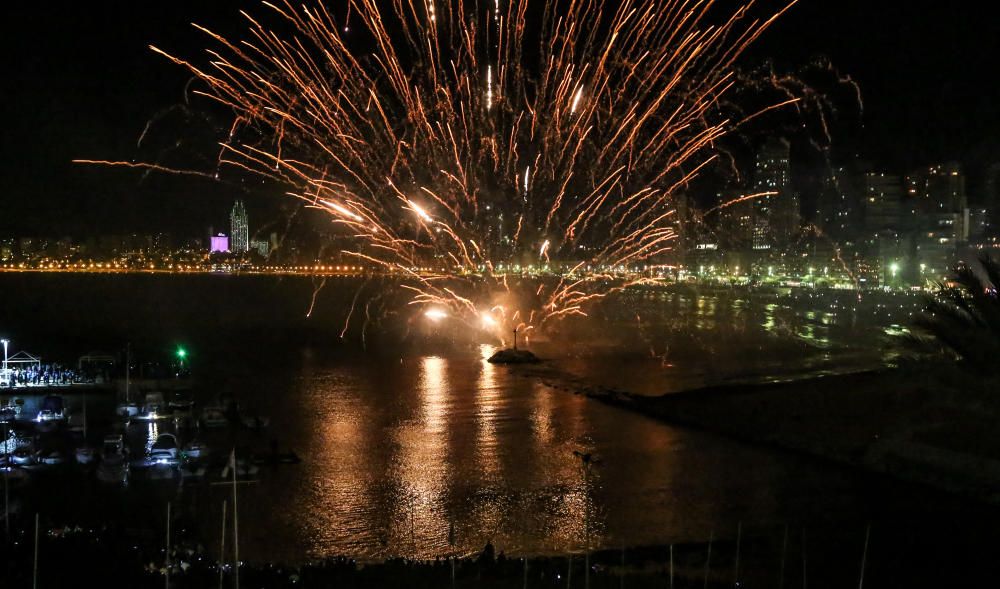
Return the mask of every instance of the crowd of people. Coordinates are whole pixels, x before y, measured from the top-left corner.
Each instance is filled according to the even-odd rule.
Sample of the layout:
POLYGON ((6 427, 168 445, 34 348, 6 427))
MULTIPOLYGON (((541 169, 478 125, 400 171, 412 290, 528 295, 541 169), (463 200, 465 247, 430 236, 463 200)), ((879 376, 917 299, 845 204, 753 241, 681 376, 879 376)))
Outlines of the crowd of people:
MULTIPOLYGON (((277 564, 244 564, 239 571, 241 585, 249 587, 287 588, 302 587, 441 589, 524 589, 564 589, 567 585, 567 568, 571 563, 577 588, 584 585, 584 562, 582 556, 570 561, 563 557, 536 557, 527 561, 494 553, 491 544, 480 555, 451 559, 419 560, 392 558, 379 562, 361 563, 347 557, 334 557, 297 566, 277 564)), ((169 586, 178 589, 214 587, 220 584, 219 564, 200 543, 181 537, 172 544, 168 560, 159 534, 140 539, 134 536, 127 538, 118 529, 55 525, 43 521, 41 528, 41 562, 38 573, 39 587, 63 587, 87 581, 94 586, 163 587, 169 570, 169 586)), ((32 528, 15 530, 13 547, 3 568, 4 577, 12 582, 12 586, 26 586, 34 581, 32 528)), ((606 563, 594 561, 588 585, 596 589, 618 589, 622 584, 621 575, 606 563)), ((637 571, 629 580, 630 588, 665 587, 663 571, 637 571)), ((236 572, 229 561, 220 572, 224 586, 231 586, 236 572)))
POLYGON ((9 366, 4 378, 0 379, 0 386, 13 387, 56 386, 68 386, 74 384, 95 383, 100 375, 86 371, 79 370, 56 363, 39 363, 22 366, 9 366))

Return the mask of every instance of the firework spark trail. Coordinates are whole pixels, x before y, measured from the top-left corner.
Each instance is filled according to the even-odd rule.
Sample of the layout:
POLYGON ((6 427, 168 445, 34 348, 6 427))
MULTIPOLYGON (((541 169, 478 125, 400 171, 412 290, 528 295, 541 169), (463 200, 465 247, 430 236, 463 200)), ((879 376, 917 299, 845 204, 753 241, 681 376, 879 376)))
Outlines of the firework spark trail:
POLYGON ((79 164, 96 165, 114 167, 125 167, 178 175, 197 176, 215 180, 215 174, 192 170, 176 169, 151 163, 100 160, 78 159, 73 159, 72 163, 79 164))
MULTIPOLYGON (((613 267, 657 261, 677 237, 672 197, 715 159, 715 144, 735 127, 719 106, 734 84, 734 61, 794 0, 768 19, 748 19, 749 5, 735 7, 724 20, 708 16, 719 10, 713 0, 624 0, 613 8, 577 0, 437 0, 348 0, 341 15, 321 4, 297 7, 287 0, 263 3, 278 23, 274 30, 244 12, 250 34, 236 43, 199 26, 214 45, 204 66, 152 48, 199 78, 205 89, 195 92, 231 109, 234 120, 218 163, 284 183, 292 196, 323 210, 355 240, 345 253, 407 277, 417 305, 442 305, 471 324, 500 297, 512 295, 506 276, 530 259, 567 270, 552 288, 537 289, 536 304, 505 303, 504 322, 529 317, 526 328, 585 313, 588 306, 626 287, 651 282, 650 278, 622 278, 613 267), (527 15, 538 15, 537 29, 527 24, 527 15)), ((761 112, 797 103, 792 97, 761 112)))
POLYGON ((722 203, 712 208, 705 211, 702 215, 707 216, 713 213, 730 207, 740 203, 776 195, 779 193, 772 190, 741 196, 722 203))
POLYGON ((314 284, 313 292, 311 296, 310 303, 309 307, 305 316, 307 318, 311 317, 316 305, 317 298, 319 294, 325 286, 328 279, 324 276, 319 284, 317 285, 314 284))

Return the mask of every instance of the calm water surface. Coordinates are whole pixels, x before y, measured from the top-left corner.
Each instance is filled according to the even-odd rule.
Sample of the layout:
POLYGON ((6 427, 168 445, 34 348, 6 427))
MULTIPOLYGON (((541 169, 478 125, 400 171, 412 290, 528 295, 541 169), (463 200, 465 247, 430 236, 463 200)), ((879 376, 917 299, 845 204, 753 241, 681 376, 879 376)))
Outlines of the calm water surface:
MULTIPOLYGON (((333 555, 375 558, 396 555, 426 557, 478 551, 489 540, 509 554, 580 551, 585 548, 706 540, 709 536, 732 537, 739 522, 746 526, 860 526, 872 516, 906 522, 946 513, 924 491, 882 482, 825 464, 666 425, 549 387, 517 370, 487 364, 491 346, 457 343, 425 345, 416 331, 406 345, 344 343, 337 337, 354 290, 351 282, 329 286, 311 320, 304 317, 313 286, 305 281, 223 277, 50 277, 6 276, 0 283, 7 298, 0 321, 19 345, 46 356, 74 357, 87 349, 116 349, 131 340, 135 354, 149 358, 185 343, 199 383, 194 395, 203 404, 215 404, 220 394, 231 394, 244 408, 271 417, 271 427, 264 433, 205 432, 200 436, 219 454, 238 444, 265 453, 273 442, 302 456, 302 464, 262 468, 256 483, 240 487, 241 556, 246 559, 295 561, 333 555), (587 469, 576 453, 590 453, 595 459, 587 469)), ((601 384, 650 393, 767 375, 877 365, 882 361, 881 330, 908 313, 903 302, 855 301, 850 294, 820 299, 736 292, 641 293, 594 324, 586 351, 550 344, 546 353, 554 366, 601 384), (614 332, 607 342, 595 335, 614 332)), ((164 492, 191 507, 207 542, 218 542, 221 505, 230 490, 205 484, 164 492)))
MULTIPOLYGON (((603 547, 704 539, 733 532, 737 524, 772 525, 797 521, 819 525, 858 520, 900 499, 899 491, 858 475, 784 454, 752 448, 705 434, 674 428, 562 391, 483 360, 493 349, 484 345, 480 353, 339 358, 306 352, 290 366, 247 365, 227 381, 243 404, 273 418, 268 436, 299 452, 304 463, 262 471, 260 482, 241 491, 248 557, 293 560, 341 553, 366 558, 402 555, 426 557, 477 551, 489 540, 508 553, 551 553, 603 547), (596 461, 587 471, 574 452, 592 453, 596 461), (455 547, 449 544, 449 527, 454 526, 455 547)), ((896 510, 921 497, 904 493, 896 510)), ((220 489, 215 505, 226 495, 220 489)))

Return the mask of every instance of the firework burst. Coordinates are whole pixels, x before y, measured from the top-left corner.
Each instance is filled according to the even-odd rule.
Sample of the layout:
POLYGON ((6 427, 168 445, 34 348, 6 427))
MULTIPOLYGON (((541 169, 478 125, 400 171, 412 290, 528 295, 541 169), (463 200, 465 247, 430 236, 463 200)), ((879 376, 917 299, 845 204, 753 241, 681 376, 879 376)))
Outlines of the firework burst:
POLYGON ((510 327, 543 328, 566 316, 585 315, 589 305, 627 286, 657 280, 631 271, 664 260, 677 237, 673 197, 716 158, 715 144, 738 125, 719 106, 735 84, 734 61, 777 18, 751 19, 749 5, 724 10, 711 1, 630 0, 608 5, 596 0, 351 0, 336 14, 321 4, 297 7, 287 2, 264 2, 271 26, 244 12, 250 28, 247 38, 235 42, 202 28, 214 45, 204 66, 153 49, 193 72, 204 84, 198 93, 220 103, 234 114, 229 134, 219 151, 218 166, 265 176, 288 186, 288 194, 324 211, 353 241, 348 254, 404 276, 414 304, 454 316, 478 328, 505 334, 510 327))

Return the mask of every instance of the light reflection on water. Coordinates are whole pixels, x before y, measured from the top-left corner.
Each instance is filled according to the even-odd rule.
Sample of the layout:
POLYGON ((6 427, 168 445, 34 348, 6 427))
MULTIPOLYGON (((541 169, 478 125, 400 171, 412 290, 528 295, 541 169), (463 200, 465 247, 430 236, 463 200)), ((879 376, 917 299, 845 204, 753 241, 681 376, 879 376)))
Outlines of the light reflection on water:
MULTIPOLYGON (((217 393, 225 391, 272 420, 267 433, 205 431, 205 442, 223 456, 235 444, 266 452, 270 441, 303 457, 302 465, 262 466, 258 483, 240 488, 241 556, 249 560, 292 561, 335 555, 374 558, 395 555, 430 557, 479 551, 488 539, 510 554, 567 552, 593 546, 703 540, 743 525, 844 520, 898 503, 879 497, 868 479, 694 432, 671 428, 561 390, 553 390, 510 369, 486 364, 491 347, 443 352, 349 351, 358 344, 326 345, 340 329, 355 288, 329 289, 328 324, 315 317, 303 326, 300 292, 309 301, 311 283, 240 277, 155 278, 137 275, 107 283, 103 277, 6 277, 32 286, 4 291, 30 293, 30 302, 47 301, 45 310, 14 331, 42 339, 39 348, 61 344, 67 357, 96 346, 68 335, 103 333, 112 347, 139 333, 154 347, 178 335, 191 338, 205 383, 196 393, 202 405, 217 405, 217 393), (255 350, 236 334, 252 334, 274 329, 273 350, 255 350), (67 337, 49 338, 34 325, 42 316, 67 337), (599 460, 587 474, 573 451, 592 452, 599 460), (307 340, 335 350, 299 349, 307 340), (454 522, 456 547, 448 546, 448 528, 454 522)), ((725 381, 726 376, 815 369, 800 344, 804 325, 814 334, 879 361, 883 340, 856 336, 867 328, 908 323, 905 299, 830 293, 816 298, 804 289, 792 292, 682 288, 673 291, 631 290, 610 307, 593 340, 609 349, 603 356, 556 354, 558 367, 576 370, 591 383, 656 394, 725 381), (827 312, 832 301, 842 310, 828 320, 807 320, 806 311, 827 312), (650 361, 646 338, 659 339, 651 353, 664 355, 668 362, 650 361)), ((180 491, 192 495, 205 540, 217 546, 222 503, 230 490, 206 485, 180 491)), ((142 424, 135 434, 147 444, 157 435, 142 424)))
MULTIPOLYGON (((464 353, 397 358, 364 357, 350 360, 305 356, 301 365, 281 368, 239 384, 240 396, 273 418, 269 434, 304 457, 302 465, 261 469, 260 483, 241 489, 242 552, 250 559, 295 560, 343 554, 367 559, 401 555, 429 558, 454 553, 478 552, 488 540, 509 554, 572 552, 585 548, 699 539, 739 521, 781 521, 785 518, 831 517, 857 507, 859 496, 853 477, 701 434, 678 430, 561 390, 554 390, 509 368, 484 362, 492 350, 487 347, 464 353), (595 456, 589 475, 575 451, 595 456), (449 545, 449 527, 455 525, 455 546, 449 545)), ((203 504, 220 506, 226 490, 212 490, 218 495, 203 504)), ((217 536, 217 529, 206 525, 206 535, 217 536)), ((215 514, 205 514, 205 522, 219 521, 215 514)))

